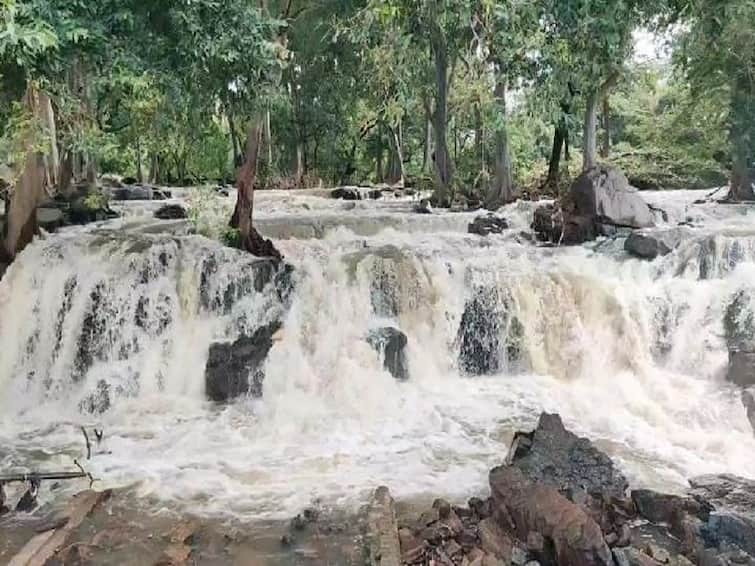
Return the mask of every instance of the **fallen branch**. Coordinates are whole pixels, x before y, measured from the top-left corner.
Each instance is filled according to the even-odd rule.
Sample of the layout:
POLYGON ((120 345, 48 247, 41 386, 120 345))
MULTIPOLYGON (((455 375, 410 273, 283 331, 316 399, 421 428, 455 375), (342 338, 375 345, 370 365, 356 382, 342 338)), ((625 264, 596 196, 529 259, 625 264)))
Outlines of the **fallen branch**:
POLYGON ((0 484, 19 482, 28 482, 34 480, 65 480, 86 478, 91 476, 80 468, 81 471, 77 472, 35 472, 12 474, 6 474, 0 475, 0 484))

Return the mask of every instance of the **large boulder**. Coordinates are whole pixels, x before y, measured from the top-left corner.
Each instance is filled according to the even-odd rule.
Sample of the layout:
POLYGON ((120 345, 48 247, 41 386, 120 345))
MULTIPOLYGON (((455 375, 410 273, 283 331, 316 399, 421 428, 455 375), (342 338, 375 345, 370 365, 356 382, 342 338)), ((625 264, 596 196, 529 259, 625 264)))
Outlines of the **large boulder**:
POLYGON ((590 440, 579 437, 565 428, 559 415, 543 413, 540 418, 536 429, 529 433, 517 433, 507 459, 508 464, 521 470, 526 478, 531 481, 551 486, 573 499, 578 499, 578 493, 583 492, 592 495, 610 496, 620 499, 625 497, 628 483, 625 477, 614 465, 610 458, 594 446, 590 440))
POLYGON ((535 211, 531 227, 540 241, 566 245, 575 245, 594 240, 599 234, 599 226, 591 216, 574 214, 565 211, 553 204, 546 204, 538 207, 535 211))
POLYGON ((224 402, 239 396, 250 394, 254 397, 261 397, 264 378, 264 363, 273 344, 273 336, 282 326, 278 320, 257 329, 251 336, 242 336, 233 342, 219 342, 211 345, 205 371, 206 396, 212 401, 224 402))
POLYGON ((405 349, 408 342, 406 335, 398 329, 393 327, 384 327, 371 330, 367 337, 367 341, 380 356, 382 360, 384 368, 391 373, 394 378, 400 380, 407 380, 409 376, 408 363, 405 349))
POLYGON ((645 228, 654 226, 654 217, 648 205, 640 195, 636 188, 632 187, 623 173, 616 168, 604 166, 597 166, 583 173, 575 180, 570 189, 569 196, 574 205, 574 216, 584 216, 594 218, 600 223, 635 228, 645 228))
POLYGON ((362 192, 356 187, 339 187, 331 191, 331 198, 345 200, 362 200, 362 192))
POLYGON ((508 222, 505 218, 491 214, 477 216, 468 226, 468 233, 483 236, 487 236, 490 234, 500 234, 509 228, 508 222))
POLYGON ((538 558, 541 563, 563 566, 613 566, 612 556, 599 525, 578 505, 570 501, 551 486, 531 481, 518 467, 503 466, 492 469, 489 477, 494 509, 494 516, 501 527, 507 529, 512 527, 520 540, 540 539, 542 544, 538 545, 538 558))
POLYGON ((700 476, 689 481, 692 487, 689 494, 712 508, 709 519, 703 529, 706 540, 706 546, 717 547, 728 544, 735 545, 751 555, 755 555, 755 481, 728 474, 700 476))
POLYGON ((65 225, 66 221, 64 211, 57 207, 39 207, 36 212, 38 226, 48 232, 53 232, 65 225))

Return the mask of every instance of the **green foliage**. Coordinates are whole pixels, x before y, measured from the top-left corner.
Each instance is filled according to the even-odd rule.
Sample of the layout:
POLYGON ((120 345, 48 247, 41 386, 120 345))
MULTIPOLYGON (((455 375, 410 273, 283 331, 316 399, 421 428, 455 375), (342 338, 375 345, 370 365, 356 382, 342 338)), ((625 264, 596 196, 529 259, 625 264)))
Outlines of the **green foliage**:
POLYGON ((109 200, 107 196, 103 193, 99 191, 93 190, 95 191, 90 191, 84 199, 83 203, 86 209, 90 211, 98 211, 107 208, 109 200))

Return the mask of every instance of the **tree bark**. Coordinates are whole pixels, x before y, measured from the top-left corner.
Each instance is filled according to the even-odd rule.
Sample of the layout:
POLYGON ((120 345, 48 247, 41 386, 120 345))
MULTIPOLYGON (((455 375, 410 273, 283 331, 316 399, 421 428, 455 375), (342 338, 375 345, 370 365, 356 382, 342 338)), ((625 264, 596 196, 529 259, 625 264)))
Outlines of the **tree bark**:
POLYGON ((139 183, 143 183, 144 179, 142 159, 141 145, 139 136, 136 139, 137 166, 137 179, 139 183))
POLYGON ((390 128, 396 153, 395 157, 398 177, 398 183, 403 187, 405 183, 405 177, 404 160, 402 142, 399 132, 400 124, 397 129, 395 126, 390 128))
POLYGON ((55 152, 52 146, 57 144, 54 126, 54 115, 50 98, 44 93, 38 91, 34 85, 28 84, 23 104, 32 117, 33 121, 42 126, 48 138, 45 152, 31 150, 38 144, 36 127, 26 133, 23 142, 26 155, 12 192, 6 203, 6 221, 3 245, 3 254, 11 260, 26 247, 38 232, 36 217, 36 210, 46 193, 46 189, 51 188, 57 174, 51 170, 54 163, 52 156, 55 152))
MULTIPOLYGON (((435 105, 435 111, 433 115, 433 128, 435 139, 434 159, 437 181, 437 187, 435 193, 435 202, 441 206, 448 206, 450 202, 450 187, 452 176, 452 170, 447 142, 448 102, 448 71, 449 65, 447 48, 440 29, 433 29, 431 42, 433 51, 436 80, 435 105)), ((435 28, 439 25, 435 22, 435 28)))
POLYGON ((501 77, 497 82, 495 89, 495 99, 502 119, 495 133, 496 143, 495 178, 486 199, 486 207, 490 209, 498 209, 501 205, 514 201, 518 196, 513 183, 512 163, 507 130, 506 105, 506 85, 505 78, 501 77))
POLYGON ((565 121, 563 120, 555 126, 551 156, 550 157, 548 174, 545 185, 558 190, 560 175, 560 164, 562 149, 566 145, 568 149, 567 135, 565 121))
POLYGON ((423 151, 422 172, 424 173, 428 172, 428 167, 430 163, 432 151, 432 132, 431 119, 428 115, 425 119, 425 126, 423 140, 423 151))
POLYGON ((61 162, 58 185, 58 193, 67 199, 71 198, 73 191, 73 161, 74 157, 73 153, 70 149, 65 151, 63 158, 61 162))
MULTIPOLYGON (((255 120, 251 125, 248 130, 245 160, 237 175, 237 201, 234 216, 238 224, 241 248, 257 256, 272 257, 278 260, 282 259, 281 255, 269 240, 263 239, 254 228, 252 223, 254 194, 260 148, 264 127, 263 120, 255 120)), ((233 225, 234 218, 230 221, 233 225)))
POLYGON ((755 200, 755 169, 751 168, 755 162, 755 110, 755 106, 752 101, 755 95, 746 76, 742 73, 732 85, 731 109, 732 123, 730 130, 730 142, 732 149, 732 171, 729 192, 727 199, 731 201, 750 201, 755 200))
MULTIPOLYGON (((265 124, 264 135, 267 151, 268 171, 268 175, 272 174, 273 162, 273 146, 272 142, 271 121, 271 113, 269 109, 265 112, 265 124)), ((316 156, 315 159, 316 162, 316 156)))
POLYGON ((602 123, 604 135, 602 140, 601 153, 601 157, 605 158, 609 157, 611 144, 610 129, 610 107, 608 94, 603 97, 602 119, 602 123))
POLYGON ((597 117, 598 95, 597 91, 592 91, 587 95, 583 134, 583 165, 582 170, 587 171, 593 168, 597 165, 597 147, 596 143, 597 129, 597 117))

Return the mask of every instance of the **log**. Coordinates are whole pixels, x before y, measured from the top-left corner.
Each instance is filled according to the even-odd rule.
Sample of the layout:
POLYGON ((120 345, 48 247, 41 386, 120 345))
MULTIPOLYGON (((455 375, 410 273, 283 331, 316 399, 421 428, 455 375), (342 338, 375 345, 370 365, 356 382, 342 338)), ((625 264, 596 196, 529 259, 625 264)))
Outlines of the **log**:
POLYGON ((13 474, 6 474, 0 475, 0 484, 19 482, 28 482, 34 480, 64 480, 88 478, 89 476, 86 472, 80 471, 78 472, 37 472, 13 474))

